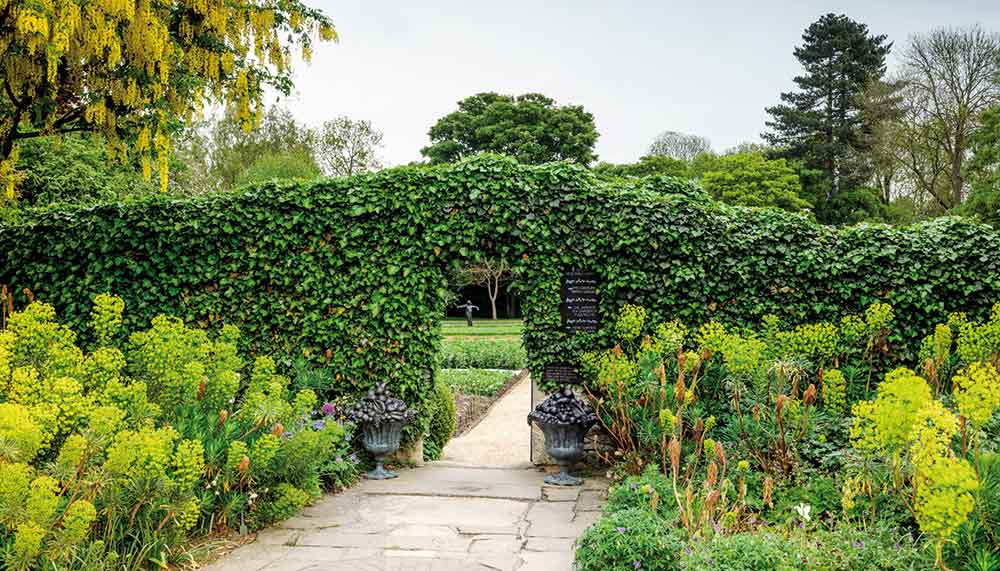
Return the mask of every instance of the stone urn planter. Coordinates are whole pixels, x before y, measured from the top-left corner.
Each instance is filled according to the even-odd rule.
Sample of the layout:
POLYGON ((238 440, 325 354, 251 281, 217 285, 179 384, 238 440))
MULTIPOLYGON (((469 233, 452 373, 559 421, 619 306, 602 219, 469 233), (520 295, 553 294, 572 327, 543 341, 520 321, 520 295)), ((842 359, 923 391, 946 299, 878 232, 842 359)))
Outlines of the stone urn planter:
POLYGON ((371 390, 348 410, 347 415, 350 420, 357 424, 360 430, 360 439, 363 446, 375 459, 376 467, 364 475, 365 478, 378 480, 396 478, 397 474, 384 468, 384 458, 399 449, 401 433, 404 426, 416 417, 417 412, 407 406, 405 402, 392 396, 386 389, 386 385, 382 383, 371 390))
POLYGON ((540 403, 536 407, 528 416, 529 425, 534 421, 544 434, 546 451, 558 464, 560 468, 559 474, 546 476, 544 480, 547 484, 566 486, 577 486, 583 484, 583 479, 570 475, 570 467, 583 456, 585 438, 588 432, 597 422, 596 416, 588 404, 576 397, 570 387, 564 387, 561 391, 550 396, 540 403))

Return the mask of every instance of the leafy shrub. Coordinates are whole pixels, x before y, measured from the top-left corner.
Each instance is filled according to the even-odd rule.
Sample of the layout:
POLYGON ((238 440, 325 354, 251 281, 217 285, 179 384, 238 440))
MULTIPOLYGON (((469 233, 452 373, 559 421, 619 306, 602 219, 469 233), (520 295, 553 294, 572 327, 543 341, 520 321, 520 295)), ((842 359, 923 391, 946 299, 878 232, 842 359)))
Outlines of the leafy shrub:
POLYGON ((1000 455, 992 453, 982 455, 981 464, 980 485, 976 495, 975 507, 969 518, 954 535, 954 541, 946 545, 944 557, 949 568, 974 571, 1000 568, 1000 455))
POLYGON ((680 532, 649 510, 641 508, 629 508, 606 515, 593 526, 587 529, 577 542, 576 563, 578 571, 633 571, 637 569, 644 571, 679 571, 679 555, 684 545, 680 532))
POLYGON ((91 562, 93 570, 119 562, 128 568, 185 562, 184 547, 196 533, 265 525, 290 514, 319 496, 325 481, 343 485, 357 476, 354 463, 343 460, 351 434, 333 419, 314 418, 317 398, 311 390, 288 392, 289 379, 277 374, 274 360, 259 356, 247 376, 237 350, 238 330, 227 326, 214 338, 173 318, 158 315, 148 329, 133 333, 122 347, 116 346, 123 303, 108 295, 96 299, 90 335, 100 345, 88 353, 78 347, 76 333, 56 321, 53 307, 36 302, 11 315, 0 335, 0 546, 0 565, 13 569, 63 568, 74 562, 91 562))
POLYGON ((434 397, 430 402, 432 411, 427 438, 424 442, 424 456, 426 460, 435 460, 439 458, 446 444, 453 436, 457 426, 457 416, 454 396, 449 386, 439 381, 435 385, 434 397))
POLYGON ((926 550, 921 550, 912 538, 902 538, 889 531, 880 529, 861 530, 847 526, 841 526, 833 530, 823 530, 807 533, 801 532, 788 537, 772 530, 759 530, 753 533, 741 533, 729 536, 717 535, 706 541, 690 541, 681 565, 684 571, 715 571, 721 569, 737 571, 796 571, 804 569, 828 571, 909 571, 929 568, 926 550))
POLYGON ((491 397, 496 396, 503 387, 511 378, 514 373, 513 371, 474 369, 440 369, 437 374, 439 382, 448 386, 452 391, 464 394, 491 397))
POLYGON ((470 369, 498 369, 513 370, 520 369, 526 366, 528 360, 520 339, 446 339, 441 346, 441 368, 470 369))
POLYGON ((789 542, 783 537, 769 532, 761 531, 755 533, 745 533, 728 536, 722 535, 716 536, 707 541, 689 543, 690 554, 684 557, 682 569, 686 571, 716 571, 722 569, 729 571, 793 571, 797 568, 788 561, 789 542))
POLYGON ((628 509, 644 509, 649 510, 664 518, 671 519, 676 515, 677 506, 673 498, 673 489, 671 479, 661 473, 658 467, 650 464, 639 476, 630 476, 609 489, 607 501, 604 508, 604 514, 611 514, 628 509))

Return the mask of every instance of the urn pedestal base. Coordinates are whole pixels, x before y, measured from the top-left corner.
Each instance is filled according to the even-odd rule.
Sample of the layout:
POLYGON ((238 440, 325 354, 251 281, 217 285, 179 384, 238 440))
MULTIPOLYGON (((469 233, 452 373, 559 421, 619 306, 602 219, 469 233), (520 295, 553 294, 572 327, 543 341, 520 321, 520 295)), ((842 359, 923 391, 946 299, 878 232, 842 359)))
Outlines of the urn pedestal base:
POLYGON ((583 479, 571 475, 569 471, 573 463, 577 461, 584 455, 584 438, 594 423, 582 424, 565 424, 545 423, 537 422, 538 426, 544 432, 546 453, 558 463, 560 469, 559 473, 544 477, 545 484, 564 486, 577 486, 582 485, 583 479))
POLYGON ((370 423, 362 425, 361 440, 362 444, 367 451, 373 455, 376 465, 374 469, 363 475, 366 479, 379 480, 389 479, 399 477, 395 473, 384 468, 385 457, 399 449, 401 432, 403 426, 403 422, 386 422, 379 424, 370 423))

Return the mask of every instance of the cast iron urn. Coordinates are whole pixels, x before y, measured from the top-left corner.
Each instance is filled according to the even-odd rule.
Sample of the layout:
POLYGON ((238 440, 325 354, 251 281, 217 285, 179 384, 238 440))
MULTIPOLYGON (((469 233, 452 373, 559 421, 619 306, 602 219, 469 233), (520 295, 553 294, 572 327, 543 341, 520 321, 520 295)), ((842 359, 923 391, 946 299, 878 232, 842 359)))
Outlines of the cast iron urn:
POLYGON ((576 397, 570 387, 566 386, 560 391, 550 396, 536 406, 528 416, 528 424, 535 422, 543 432, 546 444, 546 452, 560 465, 560 474, 546 476, 544 481, 551 485, 573 486, 582 485, 583 479, 570 475, 569 470, 573 463, 583 457, 585 437, 590 428, 597 422, 597 417, 587 403, 576 397))
POLYGON ((362 445, 375 458, 376 468, 365 474, 365 478, 378 480, 398 477, 395 473, 385 469, 383 464, 386 456, 396 451, 399 447, 402 427, 416 417, 416 411, 407 407, 406 403, 388 393, 384 382, 371 389, 347 411, 348 418, 359 426, 362 445))

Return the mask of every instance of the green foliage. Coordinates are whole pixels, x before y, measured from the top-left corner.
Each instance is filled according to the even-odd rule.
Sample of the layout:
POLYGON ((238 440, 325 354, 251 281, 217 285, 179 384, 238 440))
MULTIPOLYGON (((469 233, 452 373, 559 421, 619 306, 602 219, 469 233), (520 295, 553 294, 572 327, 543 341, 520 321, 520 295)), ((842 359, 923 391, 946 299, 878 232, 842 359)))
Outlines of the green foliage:
POLYGON ((599 163, 593 167, 594 172, 602 177, 643 177, 653 175, 661 175, 685 178, 689 178, 689 165, 687 161, 663 155, 646 155, 640 158, 638 162, 629 164, 615 164, 603 162, 599 163))
POLYGON ((945 561, 949 568, 976 571, 1000 568, 1000 456, 993 454, 983 456, 980 477, 980 486, 977 492, 975 508, 967 521, 957 531, 952 542, 947 545, 945 551, 945 561))
POLYGON ((89 561, 92 569, 104 569, 96 560, 133 569, 184 562, 185 548, 198 533, 222 532, 238 526, 257 527, 288 516, 320 495, 323 485, 344 486, 357 479, 356 461, 348 459, 350 434, 332 418, 313 419, 317 397, 308 389, 292 394, 270 358, 258 358, 250 375, 244 377, 243 362, 237 351, 238 330, 227 325, 215 336, 187 327, 175 318, 157 315, 149 329, 134 332, 121 350, 114 346, 122 316, 123 300, 102 293, 88 313, 98 347, 88 354, 76 346, 76 333, 56 321, 53 307, 37 302, 11 315, 0 335, 0 546, 0 565, 13 569, 75 568, 76 563, 89 561))
POLYGON ((435 385, 432 399, 428 405, 432 411, 429 425, 428 434, 424 441, 424 454, 425 460, 438 460, 445 446, 454 434, 457 427, 457 417, 454 396, 449 386, 439 380, 435 385))
POLYGON ((263 155, 254 160, 247 168, 239 173, 235 181, 236 185, 242 185, 279 180, 309 181, 320 177, 322 173, 311 155, 304 151, 290 151, 281 153, 263 155))
POLYGON ((980 125, 974 132, 971 145, 972 155, 967 167, 967 173, 972 189, 965 203, 957 210, 961 213, 976 216, 994 225, 1000 224, 1000 107, 994 107, 984 111, 979 117, 980 125))
POLYGON ((714 571, 720 569, 739 571, 793 571, 801 569, 829 571, 852 571, 861 569, 875 571, 908 571, 928 568, 929 562, 912 541, 902 540, 892 533, 884 530, 860 530, 843 526, 829 531, 820 531, 800 539, 765 530, 728 536, 716 536, 708 541, 691 543, 691 554, 683 558, 682 567, 685 571, 714 571))
POLYGON ((789 211, 799 211, 811 207, 810 203, 800 197, 801 189, 797 172, 786 164, 784 159, 769 160, 759 153, 740 153, 719 157, 712 169, 703 174, 702 183, 705 189, 715 198, 729 204, 758 207, 773 206, 789 211))
POLYGON ((751 533, 728 536, 718 536, 709 541, 696 543, 692 547, 692 554, 684 558, 684 571, 705 571, 721 569, 736 571, 792 571, 798 568, 786 560, 789 549, 789 542, 781 536, 765 532, 751 533))
POLYGON ((857 448, 878 453, 894 453, 910 444, 911 434, 917 414, 932 398, 932 391, 927 382, 909 369, 899 368, 888 374, 883 382, 879 384, 877 397, 873 400, 857 403, 853 409, 854 423, 851 430, 851 438, 857 448))
MULTIPOLYGON (((359 176, 298 185, 265 184, 244 191, 174 201, 158 197, 146 201, 56 212, 25 211, 16 223, 0 224, 0 241, 8 247, 0 264, 0 283, 9 284, 16 305, 25 305, 24 287, 55 307, 74 329, 84 331, 93 295, 112 290, 126 300, 125 334, 144 328, 161 312, 216 331, 225 323, 241 328, 240 349, 285 360, 303 357, 331 369, 337 377, 324 398, 365 389, 377 380, 389 382, 394 393, 419 408, 430 387, 425 378, 437 358, 448 268, 483 255, 484 241, 512 262, 512 287, 526 310, 524 346, 532 369, 569 361, 594 348, 613 346, 613 321, 624 302, 643 306, 655 322, 677 318, 693 328, 713 319, 729 327, 748 326, 773 313, 788 325, 836 319, 879 301, 893 304, 898 324, 887 340, 902 359, 914 359, 925 334, 954 310, 982 320, 1000 294, 1000 259, 987 253, 1000 250, 1000 237, 989 227, 947 217, 905 229, 865 225, 842 229, 823 227, 798 216, 774 210, 737 209, 675 192, 691 186, 666 177, 606 183, 579 165, 526 166, 501 157, 482 156, 454 165, 397 168, 359 176), (601 328, 595 335, 563 333, 558 310, 561 270, 571 267, 591 268, 598 272, 601 328)), ((491 363, 487 367, 519 368, 524 357, 513 363, 491 363)), ((426 418, 411 430, 423 432, 426 418)))
POLYGON ((682 569, 679 565, 680 552, 683 547, 683 539, 679 532, 668 525, 666 521, 647 509, 637 508, 629 508, 613 513, 599 520, 597 524, 587 529, 577 542, 576 556, 576 568, 580 571, 634 571, 638 569, 645 571, 675 571, 682 569))
POLYGON ((537 93, 513 96, 489 92, 475 95, 458 102, 459 109, 438 120, 429 132, 431 144, 420 151, 434 163, 454 162, 477 153, 488 152, 507 154, 523 163, 536 164, 566 160, 586 165, 596 158, 593 149, 598 136, 592 115, 580 106, 557 106, 554 100, 537 93))
POLYGON ((55 203, 72 204, 89 204, 102 201, 112 201, 152 194, 159 191, 154 184, 146 182, 135 165, 122 163, 108 151, 106 141, 95 135, 67 134, 59 140, 49 137, 28 140, 21 143, 20 156, 15 168, 23 178, 18 188, 18 204, 22 206, 41 206, 55 203))
POLYGON ((209 152, 192 158, 195 162, 202 160, 208 162, 203 168, 219 189, 229 189, 243 182, 268 180, 271 176, 248 178, 244 171, 253 168, 263 174, 291 174, 289 178, 302 177, 307 173, 318 173, 313 151, 315 135, 308 127, 299 123, 286 108, 272 107, 263 115, 257 128, 247 132, 237 117, 231 113, 226 113, 200 131, 192 132, 192 145, 206 148, 209 152), (295 168, 283 169, 282 160, 290 160, 295 168))
POLYGON ((676 516, 677 505, 672 499, 673 491, 671 479, 661 473, 658 467, 654 465, 649 465, 638 476, 629 476, 609 489, 607 501, 604 507, 604 514, 610 514, 629 509, 643 509, 651 511, 659 516, 669 520, 676 516))
POLYGON ((439 369, 437 375, 439 382, 449 387, 452 391, 465 394, 489 397, 495 397, 515 372, 511 371, 487 369, 439 369))
POLYGON ((975 494, 989 477, 989 467, 984 468, 980 454, 979 429, 1000 407, 1000 378, 994 364, 974 363, 954 377, 955 401, 963 420, 940 401, 933 398, 931 388, 926 381, 909 370, 901 368, 893 371, 879 387, 877 399, 859 403, 854 408, 855 417, 851 431, 852 444, 867 453, 882 456, 892 470, 893 490, 897 493, 912 493, 912 510, 920 529, 934 542, 937 562, 941 565, 943 546, 950 542, 958 529, 966 525, 976 505, 975 494), (961 452, 955 451, 952 444, 961 431, 961 452), (970 439, 975 450, 970 463, 966 451, 970 439))
POLYGON ((520 339, 446 339, 441 345, 441 364, 442 368, 465 369, 492 369, 517 370, 525 367, 527 363, 525 350, 520 339))
MULTIPOLYGON (((819 200, 816 206, 821 221, 828 223, 849 225, 864 222, 879 222, 887 218, 885 210, 877 191, 873 189, 864 187, 859 187, 853 189, 845 190, 827 199, 819 200)), ((908 217, 897 208, 890 214, 889 219, 902 217, 904 223, 911 222, 913 218, 912 214, 908 217)))

